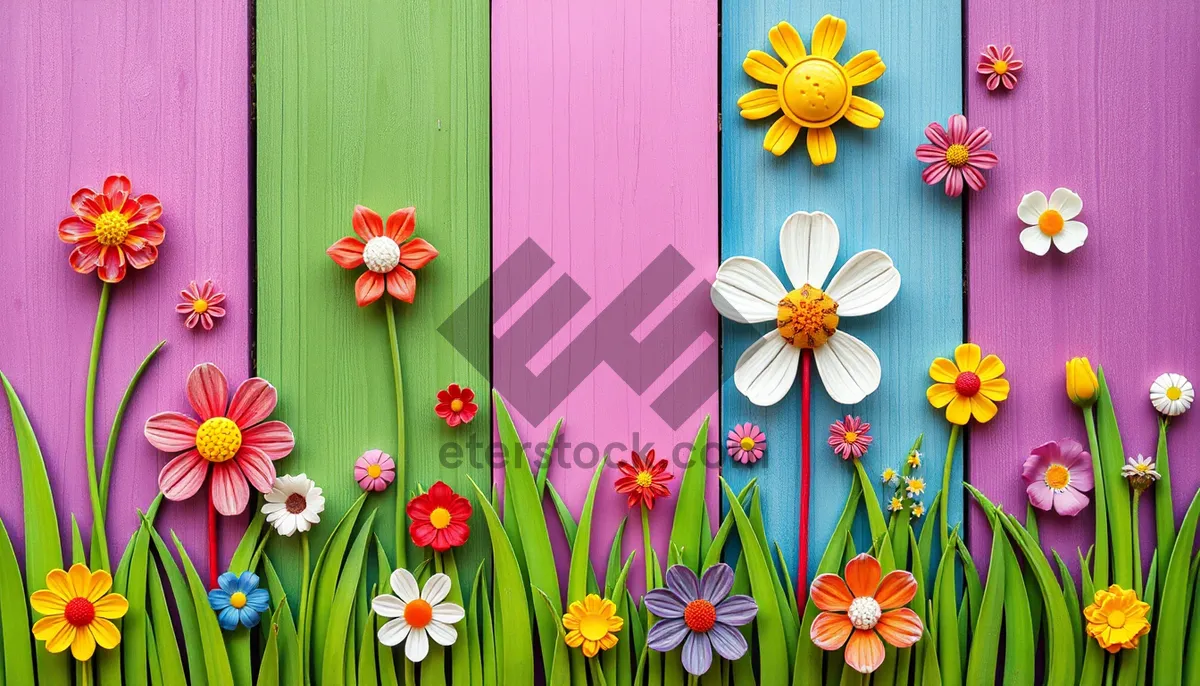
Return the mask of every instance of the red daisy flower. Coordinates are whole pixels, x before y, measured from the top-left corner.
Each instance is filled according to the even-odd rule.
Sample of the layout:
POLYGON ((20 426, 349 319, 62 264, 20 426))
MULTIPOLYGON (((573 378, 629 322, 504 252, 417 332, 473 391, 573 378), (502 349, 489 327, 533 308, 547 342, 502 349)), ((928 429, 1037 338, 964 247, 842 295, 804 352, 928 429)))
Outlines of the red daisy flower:
POLYGON ((129 179, 121 174, 106 178, 101 193, 89 188, 80 189, 71 197, 71 206, 76 215, 62 220, 59 226, 59 236, 62 241, 76 246, 69 258, 70 266, 81 275, 96 271, 103 282, 118 283, 125 277, 127 264, 137 269, 145 269, 158 259, 158 247, 164 240, 165 230, 158 221, 162 214, 162 204, 151 194, 133 196, 129 179))
POLYGON ((473 509, 469 501, 456 493, 445 482, 437 481, 428 492, 411 499, 407 506, 407 514, 412 520, 409 530, 414 544, 420 547, 432 546, 435 551, 440 552, 464 545, 470 536, 470 529, 467 522, 472 515, 473 509))
POLYGON ((631 452, 631 461, 616 463, 622 474, 615 482, 616 493, 628 495, 628 505, 632 507, 642 503, 648 510, 652 510, 656 499, 669 496, 670 492, 666 485, 674 477, 667 471, 668 463, 667 459, 655 461, 655 451, 650 449, 644 462, 637 452, 631 452))
POLYGON ((478 405, 473 402, 475 395, 471 388, 461 387, 457 384, 452 384, 447 388, 437 393, 437 402, 435 409, 437 416, 445 420, 448 426, 452 427, 471 422, 474 418, 478 410, 478 405))

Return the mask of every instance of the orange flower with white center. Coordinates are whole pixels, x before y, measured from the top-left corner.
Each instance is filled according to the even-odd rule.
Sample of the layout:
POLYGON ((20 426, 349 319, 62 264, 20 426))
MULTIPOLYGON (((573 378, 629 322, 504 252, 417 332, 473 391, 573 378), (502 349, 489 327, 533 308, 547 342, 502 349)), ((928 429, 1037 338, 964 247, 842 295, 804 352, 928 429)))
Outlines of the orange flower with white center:
POLYGON ((624 620, 616 614, 616 606, 611 600, 603 599, 598 594, 588 594, 582 602, 578 601, 572 602, 562 620, 563 626, 567 633, 565 637, 566 646, 573 648, 581 648, 584 656, 590 658, 596 656, 601 650, 609 650, 617 645, 618 639, 616 635, 624 626, 624 620))
POLYGON ((415 231, 415 208, 410 207, 398 210, 389 215, 385 224, 379 214, 359 204, 354 210, 352 225, 358 238, 344 237, 327 249, 327 253, 340 267, 352 269, 365 265, 367 269, 355 282, 356 303, 361 307, 378 300, 386 290, 392 297, 411 304, 415 299, 416 278, 412 271, 425 266, 438 255, 437 250, 422 238, 409 239, 415 231))
POLYGON ((873 82, 887 69, 875 50, 861 52, 843 65, 835 60, 845 40, 848 24, 842 19, 825 14, 817 23, 812 36, 812 53, 808 53, 798 31, 787 22, 781 22, 769 31, 770 43, 783 62, 762 51, 750 50, 742 66, 749 76, 772 87, 756 89, 742 96, 738 103, 743 118, 755 120, 769 117, 782 110, 783 116, 779 117, 766 134, 763 147, 777 156, 783 155, 793 145, 802 128, 808 128, 807 147, 812 163, 817 166, 834 162, 836 155, 836 142, 831 126, 844 119, 860 127, 871 129, 878 127, 885 113, 878 104, 853 94, 853 89, 873 82))
POLYGON ((132 197, 130 180, 121 174, 106 178, 101 193, 89 188, 80 189, 71 197, 71 206, 76 215, 62 220, 58 230, 60 240, 76 246, 69 258, 70 266, 81 275, 96 271, 103 282, 116 283, 125 277, 127 264, 137 269, 145 269, 158 259, 158 247, 165 239, 165 230, 158 221, 162 214, 162 204, 151 193, 132 197))
POLYGON ((1005 400, 1011 387, 1006 379, 1001 378, 1005 370, 1004 364, 995 354, 981 358, 981 349, 977 344, 967 343, 956 347, 954 361, 944 358, 936 358, 930 366, 930 376, 936 382, 927 389, 927 399, 936 408, 946 407, 947 420, 956 425, 966 425, 973 416, 977 422, 984 423, 991 420, 998 412, 996 403, 1005 400))
POLYGON ((86 663, 93 655, 97 645, 105 649, 113 649, 120 643, 121 633, 112 620, 124 617, 130 605, 122 595, 109 592, 112 586, 112 579, 108 572, 101 570, 91 572, 84 564, 75 564, 68 572, 60 569, 51 570, 46 579, 46 589, 35 591, 30 598, 31 609, 45 616, 33 625, 32 631, 36 639, 46 642, 46 650, 51 653, 59 653, 70 647, 75 660, 86 663))

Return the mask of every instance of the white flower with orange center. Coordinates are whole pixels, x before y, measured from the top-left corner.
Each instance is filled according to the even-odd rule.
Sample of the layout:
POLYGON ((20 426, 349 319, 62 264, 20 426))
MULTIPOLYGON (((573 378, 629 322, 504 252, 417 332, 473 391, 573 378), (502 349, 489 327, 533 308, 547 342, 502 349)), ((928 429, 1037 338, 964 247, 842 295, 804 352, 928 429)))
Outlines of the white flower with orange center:
POLYGON ((1181 374, 1171 373, 1164 373, 1155 379, 1150 388, 1150 399, 1155 409, 1160 413, 1169 417, 1181 415, 1189 409, 1195 398, 1194 388, 1190 381, 1181 374))
POLYGON ((882 370, 877 355, 861 340, 839 329, 842 319, 874 313, 890 303, 899 291, 901 279, 889 256, 880 250, 866 250, 853 255, 825 286, 838 253, 840 238, 835 221, 823 212, 796 212, 786 219, 779 234, 783 266, 794 287, 789 291, 763 262, 750 257, 731 257, 720 265, 710 294, 714 305, 723 317, 742 323, 775 322, 775 327, 741 354, 734 371, 735 386, 755 405, 769 406, 784 398, 795 380, 803 349, 812 350, 820 377, 832 400, 842 404, 855 404, 878 388, 882 370))
POLYGON ((405 569, 398 569, 390 576, 390 584, 395 595, 385 594, 373 598, 372 607, 379 616, 392 618, 378 630, 378 639, 383 645, 391 647, 404 642, 406 658, 414 663, 423 661, 428 654, 430 638, 439 645, 449 647, 457 641, 458 634, 453 625, 463 620, 465 612, 461 606, 444 601, 451 591, 452 583, 450 577, 441 573, 432 575, 421 590, 414 575, 405 569))
POLYGON ((1083 205, 1081 198, 1071 190, 1064 188, 1057 188, 1048 200, 1040 190, 1025 194, 1017 210, 1019 218, 1028 226, 1020 233, 1020 242, 1028 252, 1041 256, 1047 254, 1052 243, 1062 253, 1069 253, 1082 246, 1088 237, 1088 226, 1074 219, 1081 213, 1083 205))

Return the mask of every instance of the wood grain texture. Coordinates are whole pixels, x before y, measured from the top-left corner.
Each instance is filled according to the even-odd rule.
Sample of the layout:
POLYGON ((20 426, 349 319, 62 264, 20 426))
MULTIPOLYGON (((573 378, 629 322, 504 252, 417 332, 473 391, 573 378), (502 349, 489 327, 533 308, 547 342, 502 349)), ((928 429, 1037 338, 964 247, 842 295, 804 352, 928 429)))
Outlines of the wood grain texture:
MULTIPOLYGON (((1126 453, 1153 455, 1157 438, 1156 418, 1147 396, 1152 380, 1170 370, 1200 381, 1200 352, 1194 344, 1200 286, 1191 275, 1200 256, 1196 156, 1200 148, 1200 92, 1186 75, 1200 69, 1200 9, 1195 4, 1155 0, 1134 6, 1066 0, 969 3, 968 66, 972 69, 987 43, 1011 43, 1025 64, 1014 92, 990 94, 972 72, 967 93, 971 119, 992 129, 1000 162, 986 190, 973 198, 970 207, 969 272, 971 337, 1004 358, 1014 391, 995 421, 973 433, 970 480, 1012 512, 1026 509, 1021 465, 1032 446, 1069 435, 1087 444, 1082 418, 1064 394, 1064 361, 1083 355, 1103 366, 1111 386, 1126 453), (1090 227, 1088 242, 1074 253, 1038 257, 1023 251, 1017 237, 1023 226, 1015 212, 1024 193, 1040 189, 1048 195, 1058 186, 1074 189, 1085 202, 1080 219, 1090 227)), ((1193 446, 1200 436, 1195 409, 1170 427, 1174 504, 1181 515, 1200 483, 1193 446)), ((1044 544, 1074 561, 1076 546, 1087 548, 1093 538, 1092 508, 1071 519, 1047 513, 1039 517, 1044 544)), ((1147 496, 1142 509, 1143 541, 1152 540, 1153 508, 1147 496)), ((987 536, 974 536, 972 553, 987 558, 987 536)), ((972 520, 984 523, 973 506, 972 520)))
MULTIPOLYGON (((441 255, 417 273, 416 304, 396 303, 404 382, 409 492, 442 479, 459 493, 471 493, 468 475, 486 489, 491 470, 483 457, 455 466, 440 459, 442 447, 490 441, 488 382, 458 350, 488 348, 487 310, 450 326, 445 337, 437 330, 488 277, 490 263, 488 173, 488 4, 483 0, 431 3, 360 0, 332 5, 322 1, 263 0, 257 3, 258 370, 281 389, 280 415, 294 427, 298 446, 285 469, 306 473, 326 490, 325 522, 313 532, 313 556, 360 491, 352 475, 353 462, 369 448, 396 454, 397 422, 384 302, 358 309, 352 289, 360 271, 338 268, 324 252, 337 238, 352 234, 351 217, 357 203, 384 214, 409 205, 416 206, 417 234, 433 244, 441 255), (478 420, 453 430, 433 414, 437 391, 455 382, 473 388, 482 402, 478 420)), ((395 505, 400 488, 371 496, 366 509, 377 508, 376 531, 395 563, 395 505)), ((487 546, 478 515, 473 538, 457 560, 469 579, 487 546)), ((298 560, 298 540, 277 542, 275 554, 298 560)), ((291 589, 299 582, 297 568, 280 569, 291 589)), ((409 542, 409 560, 420 559, 409 542)))
MULTIPOLYGON (((689 447, 706 413, 714 416, 709 440, 716 440, 717 383, 716 316, 707 300, 707 280, 715 272, 717 253, 717 3, 645 3, 634 0, 497 0, 492 7, 494 261, 498 270, 493 300, 495 318, 494 384, 507 397, 524 440, 543 442, 559 416, 567 418, 549 477, 578 516, 598 454, 607 453, 613 461, 629 459, 629 450, 653 444, 659 457, 671 457, 677 491, 689 447), (540 260, 516 259, 529 239, 540 260)), ((602 576, 615 527, 630 513, 624 550, 641 550, 640 519, 612 489, 616 469, 605 476, 598 491, 591 556, 602 576)), ((673 498, 656 506, 651 521, 654 542, 663 561, 674 509, 673 498)), ((717 505, 716 451, 710 451, 709 504, 717 505)), ((629 578, 634 594, 644 585, 641 552, 629 578)))
MULTIPOLYGON (((69 247, 57 239, 57 222, 70 214, 69 197, 81 186, 99 187, 110 173, 129 175, 136 193, 153 193, 163 202, 166 236, 158 262, 143 272, 132 271, 113 291, 97 393, 97 446, 102 454, 112 416, 133 371, 160 339, 169 341, 145 376, 125 419, 111 490, 108 537, 114 562, 137 522, 135 507, 145 508, 157 493, 157 473, 170 457, 147 444, 140 429, 148 416, 163 409, 187 410, 184 381, 193 364, 215 361, 236 383, 249 372, 248 91, 247 7, 244 0, 197 3, 163 3, 156 0, 30 1, 0 3, 0 77, 6 85, 0 104, 0 180, 9 196, 0 262, 0 287, 5 315, 0 331, 0 367, 14 384, 38 434, 55 494, 64 547, 69 550, 70 514, 78 516, 86 537, 91 520, 84 456, 84 404, 89 351, 100 286, 96 275, 76 275, 68 265, 69 247), (173 308, 188 280, 212 278, 228 293, 228 314, 212 332, 187 330, 173 308)), ((163 506, 160 529, 177 531, 200 568, 207 567, 204 497, 163 506)), ((10 533, 20 539, 23 531, 16 448, 7 409, 0 412, 0 472, 7 480, 10 496, 0 501, 0 513, 10 533)), ((223 554, 229 556, 246 520, 225 520, 223 554)))
MULTIPOLYGON (((723 3, 722 90, 722 258, 743 254, 760 259, 786 280, 779 251, 779 229, 786 217, 797 209, 830 213, 840 228, 841 248, 835 270, 858 251, 876 247, 891 255, 904 280, 898 297, 881 312, 861 318, 842 319, 841 328, 865 341, 880 356, 883 372, 880 390, 854 407, 837 406, 828 398, 813 366, 811 535, 808 543, 810 570, 816 566, 849 490, 853 470, 826 446, 829 424, 850 412, 870 422, 875 440, 863 464, 874 478, 887 466, 899 467, 917 434, 923 431, 928 505, 939 486, 949 429, 942 414, 931 409, 924 396, 929 362, 936 356, 950 356, 962 333, 962 203, 923 183, 913 152, 928 122, 946 119, 961 109, 960 5, 952 0, 883 4, 858 0, 835 1, 804 10, 780 0, 752 0, 723 3), (889 69, 880 79, 854 91, 883 106, 885 117, 878 130, 862 130, 844 121, 833 128, 839 145, 835 164, 813 168, 802 139, 781 159, 762 149, 770 122, 742 120, 736 99, 759 85, 743 72, 742 63, 750 49, 769 51, 768 30, 783 19, 791 23, 810 46, 813 25, 827 12, 848 21, 848 35, 838 58, 843 62, 863 50, 876 49, 889 69)), ((736 489, 754 477, 761 482, 768 538, 779 542, 794 574, 798 545, 800 428, 799 382, 780 404, 767 408, 754 407, 735 389, 732 374, 737 359, 767 328, 722 322, 722 432, 743 421, 758 423, 767 435, 766 458, 753 466, 725 460, 724 475, 736 489)), ((958 487, 951 498, 951 520, 957 519, 962 506, 958 487)), ((862 543, 867 541, 865 516, 856 531, 862 543)), ((954 484, 960 482, 961 458, 954 466, 954 484)))

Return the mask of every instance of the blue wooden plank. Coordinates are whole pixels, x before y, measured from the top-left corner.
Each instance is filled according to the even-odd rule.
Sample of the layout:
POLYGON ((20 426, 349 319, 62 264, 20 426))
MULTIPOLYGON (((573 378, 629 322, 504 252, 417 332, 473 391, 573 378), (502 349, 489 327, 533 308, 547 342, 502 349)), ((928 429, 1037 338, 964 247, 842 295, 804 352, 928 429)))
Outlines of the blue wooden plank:
MULTIPOLYGON (((856 406, 839 406, 827 397, 813 367, 811 536, 809 542, 810 579, 849 491, 853 469, 827 448, 828 425, 848 412, 872 423, 873 444, 863 463, 874 478, 887 466, 899 467, 917 433, 924 431, 926 459, 922 472, 930 485, 926 505, 939 487, 949 431, 943 415, 929 407, 924 394, 929 363, 935 356, 950 356, 963 333, 963 201, 945 197, 940 187, 925 187, 914 152, 929 121, 944 121, 962 108, 961 6, 956 0, 924 0, 908 3, 879 3, 873 0, 833 0, 805 10, 783 0, 724 2, 722 24, 722 258, 743 254, 763 260, 788 285, 779 252, 779 229, 785 218, 796 210, 825 211, 837 221, 842 243, 835 270, 860 249, 879 248, 891 255, 904 280, 898 297, 880 313, 841 321, 841 328, 868 343, 880 357, 883 371, 880 389, 856 406), (763 139, 774 117, 754 122, 740 118, 737 98, 760 85, 745 74, 741 65, 749 49, 771 52, 767 31, 781 20, 793 24, 809 48, 813 26, 825 12, 848 20, 848 34, 838 57, 843 63, 862 50, 877 49, 888 68, 879 80, 854 90, 885 108, 881 128, 866 131, 844 121, 834 126, 838 156, 834 164, 814 168, 807 153, 803 132, 791 150, 779 159, 763 149, 763 139)), ((772 324, 752 326, 722 321, 722 431, 744 420, 757 423, 767 432, 767 453, 758 464, 742 465, 726 458, 723 474, 736 490, 756 476, 763 485, 767 535, 779 542, 794 574, 798 547, 800 425, 799 382, 780 404, 767 408, 754 407, 733 387, 733 368, 740 354, 772 324)), ((961 449, 952 474, 951 520, 961 519, 961 449)), ((861 547, 867 543, 865 516, 855 528, 861 547)))

